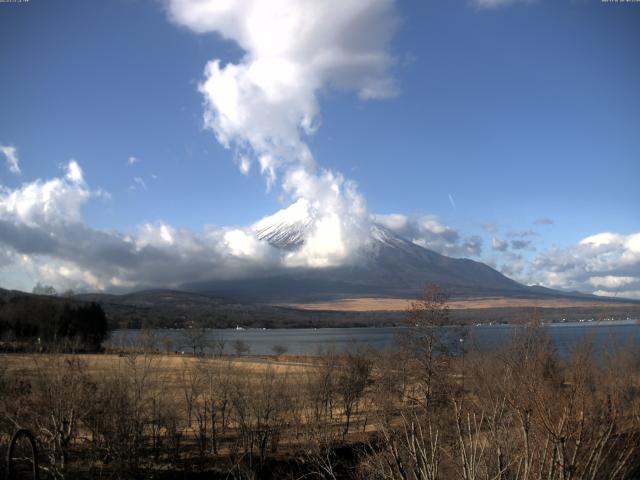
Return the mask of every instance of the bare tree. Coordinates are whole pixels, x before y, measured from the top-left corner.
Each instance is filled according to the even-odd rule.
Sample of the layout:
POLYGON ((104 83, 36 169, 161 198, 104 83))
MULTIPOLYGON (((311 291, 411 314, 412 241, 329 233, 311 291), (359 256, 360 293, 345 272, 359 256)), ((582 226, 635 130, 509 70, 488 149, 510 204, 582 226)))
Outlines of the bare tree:
POLYGON ((51 355, 42 360, 38 359, 36 363, 35 392, 31 398, 36 432, 41 441, 49 460, 47 469, 54 478, 64 478, 68 469, 69 454, 72 442, 78 436, 81 423, 92 408, 92 398, 95 388, 87 376, 85 363, 76 358, 67 358, 62 355, 51 355))
POLYGON ((379 426, 378 436, 379 442, 377 446, 372 445, 364 454, 359 468, 360 478, 383 480, 435 480, 443 478, 440 468, 443 454, 441 437, 437 428, 434 428, 429 419, 421 418, 411 409, 404 409, 395 425, 383 424, 379 426))
POLYGON ((250 351, 250 347, 246 341, 240 339, 236 339, 232 344, 232 346, 237 356, 247 355, 250 351))
POLYGON ((345 417, 345 424, 343 432, 343 440, 348 433, 353 414, 357 413, 358 402, 363 395, 365 389, 369 383, 372 369, 372 363, 366 351, 362 348, 358 348, 348 352, 345 356, 344 363, 339 373, 337 384, 337 389, 341 399, 343 413, 345 417))
POLYGON ((136 474, 147 465, 149 460, 144 454, 148 447, 147 441, 151 423, 159 419, 158 404, 153 402, 158 398, 157 388, 161 383, 158 377, 158 356, 147 353, 140 355, 132 352, 120 358, 100 377, 97 390, 92 398, 90 414, 85 418, 84 427, 92 436, 91 444, 95 451, 96 459, 108 459, 112 470, 122 473, 136 474))
POLYGON ((195 362, 191 362, 188 358, 184 358, 181 372, 180 383, 186 408, 187 416, 187 426, 191 428, 194 407, 204 387, 203 382, 202 371, 195 362))
POLYGON ((450 317, 446 294, 440 287, 434 284, 427 284, 421 297, 410 304, 405 320, 406 330, 401 339, 407 351, 413 356, 418 365, 417 380, 422 390, 421 401, 427 406, 433 398, 436 388, 444 379, 443 372, 446 368, 448 349, 446 339, 446 333, 443 328, 450 323, 450 317))
POLYGON ((228 408, 230 400, 230 382, 232 377, 240 374, 229 364, 222 366, 203 361, 198 365, 203 381, 202 401, 197 405, 198 409, 196 413, 200 429, 199 436, 204 438, 199 440, 202 450, 206 447, 207 423, 210 433, 211 450, 214 454, 218 453, 220 433, 225 434, 228 423, 228 408))
POLYGON ((182 331, 182 335, 187 347, 192 350, 194 356, 202 355, 204 352, 208 344, 207 331, 205 327, 201 325, 194 325, 189 328, 187 328, 182 331))
POLYGON ((285 345, 281 344, 277 344, 272 346, 272 351, 276 357, 279 357, 283 355, 288 352, 288 347, 285 345))
POLYGON ((333 411, 335 400, 337 393, 337 373, 339 369, 338 360, 338 356, 334 349, 328 349, 321 357, 321 362, 317 369, 307 372, 306 383, 306 392, 311 404, 311 410, 312 418, 309 420, 315 423, 329 423, 333 417, 333 411))
POLYGON ((209 344, 213 351, 213 354, 218 357, 223 355, 226 343, 224 336, 218 331, 212 335, 209 340, 209 344))

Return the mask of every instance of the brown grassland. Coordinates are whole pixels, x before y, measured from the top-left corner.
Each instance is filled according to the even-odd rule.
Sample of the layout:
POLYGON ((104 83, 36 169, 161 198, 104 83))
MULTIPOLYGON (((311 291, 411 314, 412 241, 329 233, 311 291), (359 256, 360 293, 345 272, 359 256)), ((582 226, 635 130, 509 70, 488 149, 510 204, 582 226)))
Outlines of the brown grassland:
MULTIPOLYGON (((609 307, 626 307, 635 308, 638 304, 619 302, 613 303, 605 301, 554 298, 544 299, 510 298, 502 297, 485 297, 465 299, 449 299, 448 304, 450 310, 486 309, 507 308, 570 308, 575 307, 605 309, 609 307)), ((413 301, 408 299, 396 298, 348 298, 322 302, 287 304, 283 306, 305 310, 362 312, 375 311, 395 311, 399 312, 406 311, 413 301)))

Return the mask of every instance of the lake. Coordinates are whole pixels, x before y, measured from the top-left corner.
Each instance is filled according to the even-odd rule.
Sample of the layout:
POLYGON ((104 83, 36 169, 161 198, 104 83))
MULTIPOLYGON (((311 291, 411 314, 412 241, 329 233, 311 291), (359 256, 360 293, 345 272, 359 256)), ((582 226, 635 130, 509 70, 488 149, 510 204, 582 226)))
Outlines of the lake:
MULTIPOLYGON (((331 328, 309 329, 275 329, 271 330, 249 329, 244 330, 226 329, 207 329, 207 336, 212 341, 217 338, 225 339, 224 353, 234 353, 233 342, 240 339, 247 344, 252 355, 270 355, 274 346, 281 345, 287 348, 287 353, 311 355, 317 354, 320 350, 333 347, 340 351, 355 343, 369 346, 376 349, 383 349, 393 343, 399 328, 387 327, 383 328, 331 328)), ((547 330, 561 356, 570 354, 576 345, 585 340, 593 343, 597 351, 609 348, 618 348, 631 344, 640 344, 640 323, 634 319, 623 321, 612 321, 573 323, 558 323, 546 325, 547 330)), ((464 343, 465 347, 491 350, 509 341, 514 331, 514 325, 483 325, 467 327, 464 343)), ((174 329, 157 329, 152 331, 155 344, 161 349, 168 347, 173 351, 189 353, 188 342, 185 337, 184 330, 174 329)), ((135 344, 139 342, 143 333, 139 330, 115 330, 105 345, 111 346, 135 344)), ((456 330, 452 330, 454 337, 462 336, 456 330)))

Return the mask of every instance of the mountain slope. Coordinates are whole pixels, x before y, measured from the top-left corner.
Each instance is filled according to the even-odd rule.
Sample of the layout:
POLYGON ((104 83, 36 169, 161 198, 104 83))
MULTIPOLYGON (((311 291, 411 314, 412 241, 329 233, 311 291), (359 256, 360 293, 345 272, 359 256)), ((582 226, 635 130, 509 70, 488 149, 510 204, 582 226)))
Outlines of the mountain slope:
MULTIPOLYGON (((559 292, 535 290, 515 282, 487 265, 473 260, 448 257, 424 248, 399 236, 381 225, 372 224, 367 250, 361 253, 359 260, 345 266, 325 268, 296 268, 282 269, 266 275, 234 280, 202 282, 183 285, 183 290, 233 298, 239 301, 248 301, 264 303, 312 301, 351 297, 389 297, 406 298, 415 297, 426 283, 437 283, 452 296, 460 297, 483 296, 503 296, 524 297, 565 295, 559 292)), ((303 245, 306 232, 311 228, 314 220, 306 217, 304 211, 295 211, 292 216, 285 210, 257 224, 254 228, 255 234, 280 249, 294 251, 303 245)))

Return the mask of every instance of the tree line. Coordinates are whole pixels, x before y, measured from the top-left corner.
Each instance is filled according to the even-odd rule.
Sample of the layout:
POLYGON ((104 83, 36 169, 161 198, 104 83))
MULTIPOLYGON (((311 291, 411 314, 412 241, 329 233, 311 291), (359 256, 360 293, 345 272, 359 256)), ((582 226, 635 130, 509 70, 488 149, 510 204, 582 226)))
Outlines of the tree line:
POLYGON ((45 350, 51 348, 72 348, 79 351, 98 351, 108 334, 107 319, 102 307, 96 303, 72 303, 67 300, 35 295, 13 296, 7 300, 0 299, 0 343, 5 350, 31 350, 34 346, 38 349, 45 350))

